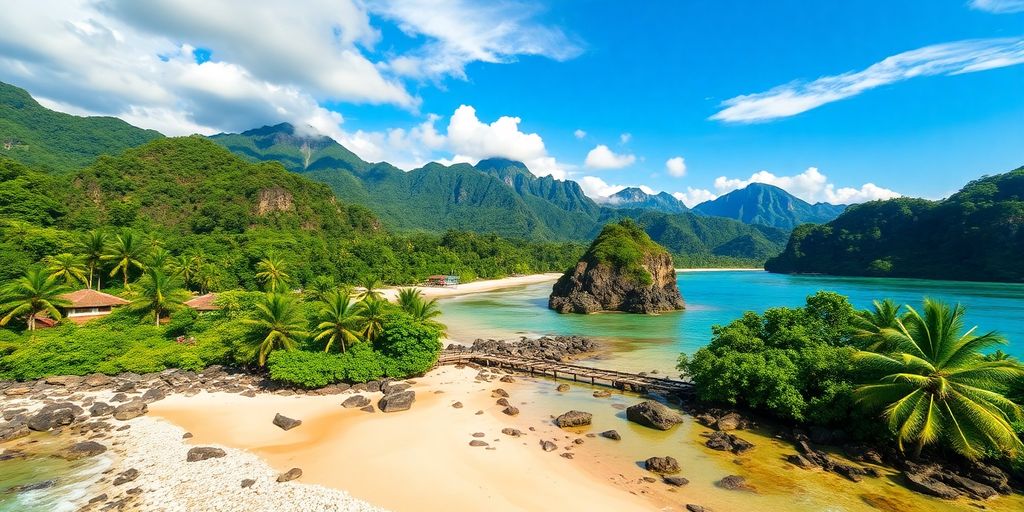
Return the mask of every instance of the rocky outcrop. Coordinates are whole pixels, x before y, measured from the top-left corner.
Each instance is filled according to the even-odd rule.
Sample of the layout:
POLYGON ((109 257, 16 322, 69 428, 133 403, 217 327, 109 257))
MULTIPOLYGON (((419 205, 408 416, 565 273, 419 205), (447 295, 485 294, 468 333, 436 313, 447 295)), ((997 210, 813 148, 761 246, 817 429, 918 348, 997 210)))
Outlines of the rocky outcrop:
POLYGON ((186 455, 186 462, 192 462, 203 461, 212 458, 221 458, 226 456, 226 452, 222 449, 214 447, 194 447, 189 450, 186 455))
MULTIPOLYGON (((524 337, 517 341, 486 339, 476 339, 468 350, 474 352, 497 355, 512 356, 553 361, 564 361, 595 352, 598 348, 597 343, 589 338, 578 336, 545 336, 538 338, 528 338, 524 337)), ((448 350, 465 350, 465 346, 449 345, 448 350)))
POLYGON ((279 187, 274 187, 265 189, 259 191, 256 208, 256 214, 262 216, 272 212, 282 212, 294 210, 294 199, 291 193, 286 189, 279 187))
POLYGON ((627 420, 651 428, 661 430, 667 430, 671 428, 675 425, 683 422, 683 417, 671 409, 660 403, 650 400, 628 407, 626 411, 627 420))
POLYGON ((556 283, 549 298, 549 308, 562 313, 594 313, 604 311, 615 311, 650 314, 684 309, 684 302, 677 286, 672 258, 665 249, 655 244, 641 228, 630 220, 606 226, 574 268, 566 272, 556 283))
POLYGON ((370 399, 362 395, 353 395, 353 396, 346 398, 341 404, 342 407, 347 408, 359 408, 364 407, 370 404, 370 399))
POLYGON ((286 431, 291 429, 297 427, 302 424, 302 421, 290 418, 277 413, 272 421, 273 424, 286 431))
POLYGON ((590 425, 592 420, 592 414, 590 413, 573 410, 560 415, 554 420, 556 425, 561 428, 577 427, 590 425))
POLYGON ((415 399, 415 392, 411 390, 406 390, 389 394, 380 399, 378 403, 378 408, 384 413, 403 411, 410 409, 415 399))
POLYGON ((652 472, 660 474, 671 474, 678 473, 681 469, 677 459, 670 456, 664 457, 650 457, 645 462, 645 469, 652 472))
POLYGON ((708 439, 705 444, 709 448, 721 451, 728 451, 738 455, 754 448, 753 444, 734 435, 719 431, 707 435, 708 439))

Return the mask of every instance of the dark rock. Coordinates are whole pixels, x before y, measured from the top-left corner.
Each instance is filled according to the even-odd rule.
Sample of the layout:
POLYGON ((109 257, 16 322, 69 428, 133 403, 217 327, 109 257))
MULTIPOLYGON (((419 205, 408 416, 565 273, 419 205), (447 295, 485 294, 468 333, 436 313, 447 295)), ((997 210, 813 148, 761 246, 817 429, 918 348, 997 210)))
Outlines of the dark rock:
POLYGON ((511 406, 505 407, 502 411, 503 413, 510 416, 515 416, 519 414, 519 410, 517 407, 513 406, 509 405, 511 406))
POLYGON ((724 432, 743 428, 744 420, 737 412, 730 412, 717 419, 715 426, 716 430, 722 431, 724 432))
POLYGON ((485 447, 490 445, 486 442, 478 440, 473 440, 469 442, 469 446, 474 447, 485 447))
POLYGON ((290 430, 302 424, 302 421, 290 418, 277 413, 272 421, 273 424, 286 431, 290 430))
POLYGON ((945 499, 954 499, 960 496, 961 493, 947 484, 932 477, 930 473, 905 471, 904 470, 903 475, 911 489, 921 493, 945 499))
POLYGON ((388 413, 409 410, 415 399, 415 391, 408 390, 402 391, 394 392, 385 396, 378 401, 378 408, 383 412, 388 413))
POLYGON ((504 398, 499 398, 496 402, 497 405, 501 406, 506 407, 511 405, 508 399, 503 397, 504 398))
POLYGON ((606 398, 611 396, 611 392, 606 390, 597 390, 593 392, 592 396, 596 398, 606 398))
POLYGON ((6 490, 5 493, 18 493, 46 489, 53 487, 56 483, 55 479, 48 480, 14 486, 6 490))
POLYGON ((84 381, 83 377, 69 375, 67 376, 53 376, 45 378, 44 381, 47 384, 72 388, 79 386, 84 381))
POLYGON ((252 487, 255 483, 256 481, 253 479, 243 479, 241 482, 241 488, 248 488, 252 487))
POLYGON ((510 396, 504 389, 500 388, 497 388, 492 391, 491 398, 496 398, 500 397, 507 398, 510 396))
POLYGON ((681 469, 677 460, 669 455, 665 457, 654 457, 648 458, 645 462, 645 468, 649 471, 660 474, 671 474, 678 473, 681 469))
POLYGON ((131 482, 138 478, 139 474, 139 471, 133 468, 125 471, 117 475, 113 481, 113 485, 117 486, 121 485, 125 483, 131 482))
POLYGON ((408 390, 411 386, 405 383, 387 381, 381 385, 381 391, 386 395, 403 391, 408 390))
POLYGON ((5 409, 3 412, 3 419, 6 421, 10 421, 20 414, 24 413, 28 410, 24 408, 18 408, 14 409, 5 409))
POLYGON ((124 393, 117 393, 111 397, 110 401, 116 403, 120 403, 128 401, 128 396, 124 393))
POLYGON ((515 379, 511 376, 509 375, 505 375, 507 376, 503 376, 500 380, 500 382, 507 383, 514 383, 515 379))
POLYGON ((556 387, 556 391, 561 392, 566 392, 570 390, 570 386, 567 384, 560 384, 556 387))
POLYGON ((66 402, 61 403, 50 404, 43 407, 30 418, 27 423, 27 427, 31 430, 45 432, 63 426, 68 425, 75 421, 76 417, 84 412, 82 408, 72 403, 66 402))
MULTIPOLYGON (((602 236, 598 237, 575 267, 567 271, 555 284, 549 299, 549 308, 562 313, 593 313, 601 311, 618 311, 649 314, 684 309, 684 302, 677 286, 676 275, 670 254, 662 248, 649 249, 644 246, 653 243, 641 229, 637 229, 636 240, 628 240, 644 252, 639 262, 650 279, 649 283, 637 278, 632 268, 601 260, 597 255, 602 236)), ((605 230, 621 227, 617 224, 605 226, 605 230)))
POLYGON ((148 406, 144 401, 138 400, 133 400, 133 401, 122 404, 116 407, 113 414, 114 418, 123 421, 135 418, 148 412, 148 406))
POLYGON ((709 448, 722 451, 728 451, 738 455, 754 448, 753 444, 734 435, 719 431, 710 434, 705 444, 709 448))
POLYGON ((67 460, 75 460, 87 457, 98 455, 103 453, 107 450, 106 446, 94 441, 78 442, 58 452, 58 456, 67 460))
POLYGON ((524 434, 520 431, 520 430, 512 428, 503 428, 501 432, 504 434, 514 437, 519 437, 524 434))
POLYGON ((146 403, 150 403, 164 399, 166 396, 166 390, 162 387, 153 387, 145 392, 142 396, 141 400, 146 403))
POLYGON ((729 475, 718 481, 716 485, 727 490, 754 490, 746 481, 743 477, 735 475, 729 475))
POLYGON ((114 407, 108 404, 101 402, 96 402, 89 408, 90 415, 93 417, 100 417, 109 415, 113 413, 114 407))
POLYGON ((707 508, 699 505, 693 504, 686 504, 686 510, 689 512, 712 512, 707 508))
POLYGON ((93 374, 88 376, 83 379, 82 384, 89 387, 94 388, 110 385, 112 383, 112 379, 109 376, 101 374, 93 374))
POLYGON ((276 481, 280 483, 294 480, 302 476, 302 470, 299 468, 293 468, 278 476, 276 481))
POLYGON ((381 383, 378 381, 370 381, 366 383, 366 388, 368 392, 379 392, 381 389, 381 383))
POLYGON ((683 422, 683 418, 681 415, 658 402, 648 400, 629 407, 626 410, 627 419, 632 422, 651 428, 662 430, 667 430, 671 428, 675 425, 683 422))
POLYGON ((561 428, 586 426, 591 424, 592 418, 592 414, 590 413, 573 410, 562 414, 554 420, 555 424, 561 428))
POLYGON ((226 456, 226 452, 222 449, 214 447, 194 447, 187 452, 186 461, 189 462, 203 461, 212 458, 221 458, 226 456))
POLYGON ((104 493, 91 498, 87 503, 92 504, 104 502, 108 499, 108 494, 104 493))
POLYGON ((557 450, 557 445, 551 441, 543 440, 540 443, 540 444, 544 452, 549 452, 557 450))
POLYGON ((666 484, 674 486, 679 487, 683 486, 689 483, 689 480, 683 477, 670 476, 666 476, 662 478, 666 484))
POLYGON ((182 435, 182 439, 189 439, 193 437, 193 434, 189 432, 187 432, 182 435))
MULTIPOLYGON (((487 339, 477 339, 472 345, 470 351, 489 354, 521 357, 554 361, 560 361, 597 351, 597 343, 588 338, 577 336, 545 336, 533 339, 522 338, 518 341, 510 341, 487 339)), ((482 374, 477 376, 483 380, 488 380, 492 378, 482 374)), ((567 386, 564 390, 568 390, 567 386)))
POLYGON ((454 402, 451 406, 454 408, 459 409, 463 408, 463 404, 462 403, 457 401, 458 402, 454 402))
POLYGON ((600 436, 610 439, 617 441, 622 439, 620 435, 616 430, 609 430, 607 431, 601 432, 600 436))
POLYGON ((373 405, 368 405, 360 408, 361 411, 369 413, 373 413, 377 412, 373 405))
POLYGON ((565 452, 560 454, 560 458, 561 457, 572 460, 574 457, 574 456, 572 453, 568 452, 565 452))
POLYGON ((349 397, 342 402, 341 406, 345 408, 360 408, 370 404, 370 399, 362 395, 354 395, 349 397))

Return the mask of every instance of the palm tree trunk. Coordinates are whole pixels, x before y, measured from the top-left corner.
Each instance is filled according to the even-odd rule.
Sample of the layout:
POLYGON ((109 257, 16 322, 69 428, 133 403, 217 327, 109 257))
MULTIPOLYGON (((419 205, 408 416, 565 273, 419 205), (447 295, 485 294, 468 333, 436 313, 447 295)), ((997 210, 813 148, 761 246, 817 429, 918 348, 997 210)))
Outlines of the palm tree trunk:
POLYGON ((128 282, 128 270, 126 265, 123 269, 123 278, 124 286, 126 289, 128 282))
POLYGON ((35 329, 36 321, 35 323, 36 313, 34 312, 29 314, 28 321, 28 327, 29 331, 34 331, 35 329))
POLYGON ((89 270, 89 282, 87 288, 91 290, 92 288, 93 283, 94 265, 90 263, 89 270))
POLYGON ((158 328, 160 324, 160 313, 158 308, 155 312, 155 324, 158 328))
POLYGON ((924 446, 924 442, 923 438, 919 438, 915 446, 913 457, 915 460, 920 459, 921 453, 924 446))

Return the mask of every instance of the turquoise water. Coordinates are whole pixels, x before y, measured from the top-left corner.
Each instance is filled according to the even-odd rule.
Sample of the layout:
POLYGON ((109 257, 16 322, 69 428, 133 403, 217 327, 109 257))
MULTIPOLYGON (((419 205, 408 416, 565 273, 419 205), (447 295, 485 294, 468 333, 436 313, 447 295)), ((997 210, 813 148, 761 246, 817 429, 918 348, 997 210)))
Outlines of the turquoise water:
POLYGON ((546 308, 551 282, 447 299, 441 302, 442 320, 450 325, 450 339, 468 343, 477 338, 531 336, 546 334, 572 334, 592 336, 608 343, 612 351, 602 358, 625 370, 671 372, 679 352, 691 353, 710 341, 712 325, 729 323, 747 311, 761 312, 770 307, 803 305, 805 297, 820 290, 832 290, 847 296, 856 308, 867 308, 873 299, 890 298, 919 309, 923 297, 928 296, 966 305, 968 326, 978 325, 980 331, 997 330, 1010 340, 1005 352, 1024 358, 1024 285, 904 279, 860 278, 821 276, 799 276, 743 271, 681 272, 676 279, 688 306, 685 311, 654 316, 619 314, 561 315, 546 308))

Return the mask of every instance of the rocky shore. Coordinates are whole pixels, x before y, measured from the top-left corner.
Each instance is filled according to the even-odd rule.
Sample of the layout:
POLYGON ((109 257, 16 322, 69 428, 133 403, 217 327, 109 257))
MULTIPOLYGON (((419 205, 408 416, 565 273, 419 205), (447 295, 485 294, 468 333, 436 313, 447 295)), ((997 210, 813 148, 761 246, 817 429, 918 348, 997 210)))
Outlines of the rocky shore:
POLYGON ((590 355, 599 350, 599 344, 590 338, 578 336, 545 336, 538 338, 528 338, 524 337, 519 340, 476 339, 469 347, 454 344, 448 345, 447 350, 460 351, 468 351, 487 354, 522 357, 555 361, 568 361, 590 355))

